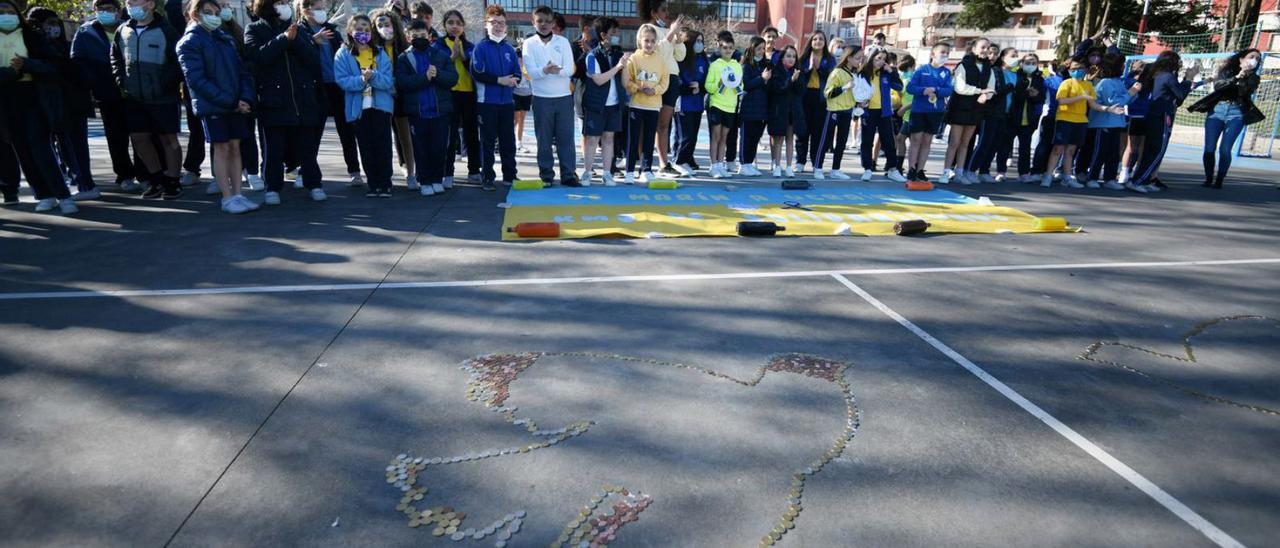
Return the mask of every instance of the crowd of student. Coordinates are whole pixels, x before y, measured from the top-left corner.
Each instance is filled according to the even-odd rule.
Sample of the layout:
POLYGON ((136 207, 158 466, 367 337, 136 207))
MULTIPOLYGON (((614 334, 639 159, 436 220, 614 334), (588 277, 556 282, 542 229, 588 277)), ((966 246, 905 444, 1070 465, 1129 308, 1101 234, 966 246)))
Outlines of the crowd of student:
MULTIPOLYGON (((467 166, 466 178, 491 191, 515 180, 526 112, 533 111, 539 177, 548 184, 586 186, 597 180, 608 186, 665 176, 691 177, 701 169, 694 157, 704 112, 710 135, 708 175, 715 178, 761 176, 756 155, 767 133, 771 176, 851 179, 841 168, 852 132, 860 132, 861 181, 880 171, 891 181, 924 180, 932 141, 950 131, 939 184, 1007 181, 1016 141, 1016 179, 1029 183, 1150 192, 1163 188, 1158 176, 1176 111, 1196 83, 1197 67, 1183 71, 1178 53, 1165 51, 1152 64, 1126 63, 1116 48, 1085 40, 1068 61, 1046 61, 981 38, 971 43, 958 63, 950 67, 951 45, 935 43, 925 64, 886 50, 882 35, 864 49, 815 31, 801 46, 782 45, 777 29, 767 28, 739 52, 733 32, 707 37, 668 18, 663 0, 642 1, 636 52, 622 52, 617 20, 583 16, 580 40, 564 38, 564 18, 545 6, 533 11, 535 33, 513 45, 501 6, 486 7, 483 38, 472 44, 461 12, 448 11, 437 29, 428 3, 391 0, 387 7, 349 17, 342 29, 329 23, 329 0, 253 0, 250 25, 240 28, 225 0, 125 0, 94 0, 94 16, 67 41, 59 15, 49 9, 0 0, 0 88, 0 186, 6 204, 17 203, 18 180, 24 174, 38 201, 36 211, 76 212, 76 202, 100 197, 89 166, 87 119, 100 116, 118 187, 152 199, 173 199, 198 181, 208 141, 213 175, 206 192, 221 195, 222 210, 239 214, 261 207, 242 193, 245 180, 270 205, 280 204, 287 173, 313 201, 326 200, 317 159, 327 120, 333 117, 351 185, 366 186, 368 198, 391 197, 394 159, 399 158, 407 188, 428 197, 453 187, 455 162, 467 166), (191 126, 185 156, 178 136, 183 109, 191 126), (580 174, 576 127, 582 127, 580 174)), ((1206 114, 1205 186, 1220 188, 1230 166, 1231 147, 1245 124, 1256 121, 1250 97, 1258 86, 1258 51, 1241 51, 1222 64, 1214 78, 1215 92, 1195 106, 1206 114)))

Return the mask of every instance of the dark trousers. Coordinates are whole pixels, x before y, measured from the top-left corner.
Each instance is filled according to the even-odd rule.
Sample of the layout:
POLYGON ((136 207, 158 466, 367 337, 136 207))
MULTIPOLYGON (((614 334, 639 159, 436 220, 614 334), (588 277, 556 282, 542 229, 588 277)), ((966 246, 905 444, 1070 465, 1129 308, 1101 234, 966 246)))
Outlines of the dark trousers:
MULTIPOLYGON (((894 137, 892 116, 886 114, 881 110, 867 110, 862 118, 861 137, 861 155, 862 167, 866 170, 874 170, 876 163, 873 147, 875 136, 878 132, 881 140, 881 148, 886 158, 886 170, 897 165, 897 158, 896 143, 894 137)), ((835 169, 839 170, 841 149, 845 148, 845 140, 840 140, 837 150, 832 152, 836 155, 833 164, 835 169)))
POLYGON ((135 162, 131 153, 129 133, 123 100, 96 102, 107 142, 109 154, 117 182, 136 177, 135 162))
POLYGON ((1120 141, 1128 135, 1124 127, 1096 129, 1092 147, 1092 153, 1090 157, 1088 174, 1089 180, 1113 181, 1117 178, 1121 154, 1120 141))
POLYGON ((798 164, 803 165, 812 159, 816 166, 817 159, 821 154, 821 143, 825 135, 827 120, 826 104, 822 96, 821 90, 811 89, 806 89, 803 95, 803 102, 806 133, 796 135, 796 156, 798 164))
POLYGON ((759 143, 764 133, 766 126, 766 121, 745 121, 742 123, 741 152, 742 164, 747 165, 754 164, 757 158, 759 143))
MULTIPOLYGON (((725 162, 737 161, 738 157, 740 137, 740 129, 738 124, 730 127, 726 137, 726 145, 725 162)), ((743 162, 746 162, 745 157, 743 162)))
POLYGON ((240 147, 241 161, 246 173, 257 176, 260 172, 260 159, 258 145, 258 135, 261 125, 257 120, 256 116, 250 115, 248 119, 249 127, 248 138, 240 140, 240 147))
POLYGON ((76 183, 78 191, 88 191, 96 187, 92 175, 90 165, 86 117, 79 117, 64 121, 65 128, 57 134, 58 147, 57 152, 63 166, 76 183))
POLYGON ((185 108, 188 133, 189 135, 185 158, 183 162, 183 169, 188 172, 201 173, 201 166, 205 160, 205 138, 201 121, 194 113, 188 90, 185 94, 185 108))
POLYGON ((301 171, 298 175, 308 189, 321 188, 321 174, 317 161, 318 145, 315 141, 317 135, 314 126, 264 126, 265 154, 264 177, 268 191, 279 192, 283 187, 283 175, 287 159, 290 154, 301 160, 301 171))
POLYGON ((652 166, 658 115, 659 111, 630 108, 629 113, 629 128, 627 142, 627 156, 626 169, 627 173, 635 173, 637 160, 642 172, 652 171, 652 166))
POLYGON ((1098 131, 1096 128, 1087 128, 1085 141, 1077 148, 1073 171, 1078 179, 1085 180, 1088 175, 1095 150, 1095 143, 1098 131))
POLYGON ((1167 148, 1168 142, 1172 129, 1172 115, 1168 115, 1158 112, 1149 112, 1144 120, 1144 143, 1141 160, 1134 170, 1130 182, 1139 185, 1148 184, 1157 174, 1167 148))
POLYGON ((1035 125, 1026 125, 1011 129, 1013 136, 1017 140, 1018 152, 1018 175, 1026 175, 1032 173, 1031 169, 1032 159, 1032 141, 1034 134, 1037 129, 1035 125))
POLYGON ((8 113, 9 132, 13 155, 34 192, 36 198, 41 200, 51 198, 64 199, 71 196, 61 177, 52 144, 52 132, 45 115, 39 104, 33 84, 19 83, 16 90, 11 96, 17 99, 13 104, 24 105, 25 108, 13 109, 8 113))
MULTIPOLYGON (((325 94, 328 101, 341 146, 344 160, 348 174, 360 173, 360 161, 353 124, 346 121, 345 112, 345 92, 334 83, 325 83, 325 94)), ((317 128, 322 136, 326 126, 322 124, 317 128)))
MULTIPOLYGON (((820 137, 818 141, 812 145, 813 158, 815 169, 823 169, 825 154, 834 136, 835 147, 832 151, 833 160, 832 168, 836 170, 840 169, 842 158, 847 145, 851 127, 852 119, 852 111, 827 112, 825 118, 817 127, 821 128, 820 137)), ((864 155, 870 156, 869 151, 864 155)))
POLYGON ((1051 115, 1042 118, 1040 125, 1040 138, 1035 150, 1034 160, 1031 173, 1036 174, 1052 173, 1052 170, 1057 166, 1048 166, 1048 158, 1052 150, 1054 137, 1056 117, 1051 115))
POLYGON ((452 120, 450 116, 440 116, 433 118, 411 117, 411 134, 415 160, 416 175, 420 184, 440 184, 444 173, 446 161, 453 160, 449 155, 449 136, 452 120))
POLYGON ((504 181, 513 182, 517 176, 514 118, 514 103, 505 105, 477 103, 476 107, 479 123, 481 167, 485 182, 493 182, 496 178, 494 163, 495 145, 500 158, 504 181))
POLYGON ((362 110, 361 117, 354 122, 354 131, 367 180, 368 189, 374 191, 390 191, 392 174, 392 114, 384 111, 370 108, 362 110))
POLYGON ((454 176, 454 158, 461 153, 467 157, 468 175, 480 174, 483 164, 481 160, 482 147, 480 147, 476 94, 472 92, 463 92, 453 91, 453 97, 454 112, 450 136, 450 152, 448 161, 445 166, 445 176, 454 176))
POLYGON ((703 116, 702 110, 695 112, 679 112, 675 114, 676 118, 674 125, 676 132, 676 155, 675 164, 680 165, 694 165, 694 154, 703 116))
POLYGON ((972 173, 990 174, 992 162, 1003 145, 1009 141, 1007 120, 988 116, 984 118, 979 130, 974 149, 968 158, 966 170, 972 173))

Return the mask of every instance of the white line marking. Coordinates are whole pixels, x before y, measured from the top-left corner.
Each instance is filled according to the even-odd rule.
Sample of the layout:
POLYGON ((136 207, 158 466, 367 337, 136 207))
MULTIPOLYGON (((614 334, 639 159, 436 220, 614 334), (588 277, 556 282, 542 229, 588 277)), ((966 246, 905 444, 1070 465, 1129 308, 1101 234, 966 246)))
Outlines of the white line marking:
POLYGON ((119 297, 177 296, 365 290, 458 288, 477 287, 675 281, 720 280, 803 277, 825 277, 839 274, 850 275, 926 274, 1091 269, 1165 268, 1178 267, 1280 264, 1280 258, 1147 262, 1077 263, 941 267, 860 269, 655 275, 473 280, 416 282, 254 286, 215 288, 116 290, 77 290, 73 291, 0 293, 0 301, 9 300, 119 297))
POLYGON ((1243 547, 1243 545, 1165 491, 1011 388, 877 299, 842 275, 833 273, 832 277, 889 317, 1032 415, 1126 480, 1218 545, 1224 547, 1243 547))

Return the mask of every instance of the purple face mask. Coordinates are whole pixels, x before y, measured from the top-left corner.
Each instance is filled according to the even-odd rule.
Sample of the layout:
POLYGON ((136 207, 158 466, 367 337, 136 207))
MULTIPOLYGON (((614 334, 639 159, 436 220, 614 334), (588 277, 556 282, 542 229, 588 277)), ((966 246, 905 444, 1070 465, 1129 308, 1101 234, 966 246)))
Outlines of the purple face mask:
POLYGON ((368 44, 371 39, 371 33, 362 31, 356 31, 353 35, 354 40, 360 44, 368 44))

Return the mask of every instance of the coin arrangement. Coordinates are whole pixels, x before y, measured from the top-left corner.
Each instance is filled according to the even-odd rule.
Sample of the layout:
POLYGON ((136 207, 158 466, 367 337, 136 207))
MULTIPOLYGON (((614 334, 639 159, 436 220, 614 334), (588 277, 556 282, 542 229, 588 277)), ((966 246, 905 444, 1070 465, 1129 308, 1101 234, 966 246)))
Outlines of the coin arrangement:
POLYGON ((1185 356, 1176 356, 1117 341, 1098 341, 1090 345, 1076 358, 1082 360, 1119 368, 1139 375, 1145 378, 1198 398, 1213 402, 1241 408, 1267 415, 1280 416, 1280 410, 1232 400, 1212 395, 1180 384, 1124 363, 1098 358, 1097 354, 1102 348, 1110 346, 1131 350, 1166 359, 1189 364, 1199 363, 1194 353, 1192 339, 1211 327, 1221 323, 1244 320, 1267 321, 1280 328, 1280 320, 1264 316, 1250 315, 1241 315, 1217 318, 1199 323, 1181 337, 1181 342, 1185 356))
MULTIPOLYGON (((845 375, 849 363, 799 353, 781 354, 772 357, 749 378, 741 379, 702 366, 612 354, 585 352, 526 352, 490 354, 468 360, 459 367, 470 375, 465 397, 499 414, 509 423, 522 428, 538 441, 518 446, 486 450, 453 457, 411 457, 407 454, 398 455, 386 469, 388 482, 404 494, 396 509, 406 515, 412 528, 428 526, 435 537, 447 536, 453 541, 478 540, 496 536, 495 547, 502 548, 520 529, 525 511, 514 512, 482 529, 460 529, 466 514, 447 506, 437 506, 422 511, 414 504, 425 500, 429 489, 418 480, 427 467, 460 463, 545 449, 587 432, 594 422, 589 420, 574 421, 558 429, 541 429, 533 420, 517 415, 518 408, 507 405, 511 383, 542 357, 601 359, 690 370, 748 387, 757 386, 767 372, 798 374, 836 384, 846 403, 845 427, 827 452, 793 474, 784 510, 760 540, 760 546, 772 546, 794 527, 803 507, 803 493, 806 481, 841 454, 855 435, 860 423, 860 414, 845 375)), ((652 497, 623 488, 605 485, 566 526, 552 546, 575 546, 586 548, 605 546, 614 541, 622 526, 637 520, 640 513, 652 503, 652 497), (611 499, 615 500, 604 513, 596 511, 611 499)))

